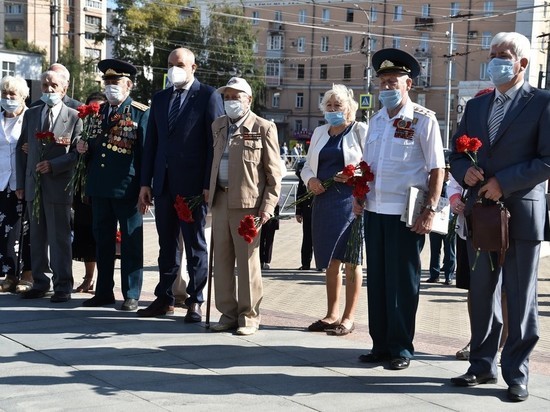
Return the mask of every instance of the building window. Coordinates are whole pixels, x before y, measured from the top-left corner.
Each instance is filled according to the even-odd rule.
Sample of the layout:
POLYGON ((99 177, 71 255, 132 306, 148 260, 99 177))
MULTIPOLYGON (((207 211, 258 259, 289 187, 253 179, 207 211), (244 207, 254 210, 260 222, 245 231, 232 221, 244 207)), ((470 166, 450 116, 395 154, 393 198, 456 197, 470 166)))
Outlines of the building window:
MULTIPOLYGON (((103 3, 101 1, 95 0, 86 0, 85 5, 85 7, 99 9, 100 11, 103 7, 103 3)), ((71 6, 74 7, 74 6, 75 5, 71 6)))
POLYGON ((270 50, 282 50, 283 38, 281 35, 276 35, 272 36, 268 36, 268 40, 267 49, 270 50))
POLYGON ((401 47, 401 38, 398 36, 394 35, 392 38, 392 47, 395 48, 400 49, 401 47))
POLYGON ((324 96, 324 92, 319 94, 318 105, 320 105, 324 96))
POLYGON ((296 93, 295 107, 298 108, 303 108, 304 98, 304 96, 302 92, 298 92, 300 93, 296 93))
POLYGON ((480 65, 480 80, 488 80, 487 69, 487 62, 482 62, 480 65))
POLYGON ((426 105, 426 95, 423 93, 419 93, 418 95, 417 93, 416 103, 420 105, 425 107, 426 105))
POLYGON ((490 16, 493 14, 494 10, 494 2, 492 1, 485 1, 484 4, 484 9, 483 7, 484 15, 486 16, 490 16))
POLYGON ((450 15, 453 16, 458 15, 460 10, 460 3, 456 2, 452 2, 450 5, 450 15))
POLYGON ((354 20, 354 10, 348 8, 346 11, 346 22, 353 22, 354 20))
POLYGON ((23 26, 22 22, 14 22, 6 21, 5 24, 5 31, 14 33, 15 32, 23 32, 24 30, 24 24, 23 26))
POLYGON ((322 80, 326 80, 328 76, 327 75, 328 70, 327 69, 327 65, 325 64, 321 64, 320 67, 320 74, 319 79, 322 80))
POLYGON ((252 25, 259 25, 259 19, 260 15, 259 11, 253 11, 252 14, 252 25))
POLYGON ((304 79, 305 77, 305 65, 303 64, 298 64, 297 73, 297 79, 304 79))
POLYGON ((280 66, 278 62, 268 62, 266 65, 266 76, 277 77, 280 75, 280 66))
POLYGON ((299 22, 301 24, 305 24, 306 22, 307 15, 307 11, 304 9, 303 9, 299 11, 298 23, 299 22))
POLYGON ((85 18, 85 24, 101 27, 102 21, 100 17, 93 16, 89 15, 86 15, 85 18))
POLYGON ((371 52, 372 52, 376 51, 377 47, 377 40, 376 38, 372 38, 370 39, 371 45, 371 52))
POLYGON ((403 17, 403 6, 399 5, 395 5, 394 8, 393 21, 402 21, 403 17))
POLYGON ((327 36, 323 36, 321 39, 321 52, 328 52, 329 37, 327 36))
POLYGON ((344 39, 344 51, 347 52, 351 52, 352 50, 352 36, 345 36, 344 39))
POLYGON ((3 61, 2 64, 2 75, 1 73, 2 78, 6 76, 15 76, 15 62, 11 62, 3 61))
POLYGON ((303 127, 303 123, 301 119, 297 119, 299 120, 295 120, 294 130, 295 132, 299 132, 302 131, 303 127))
POLYGON ((257 41, 254 41, 252 47, 252 49, 253 53, 257 54, 259 51, 259 47, 257 41))
POLYGON ((94 60, 101 60, 101 50, 96 49, 92 48, 85 48, 85 57, 94 60))
POLYGON ((490 49, 490 46, 492 38, 492 33, 490 32, 484 32, 482 33, 481 44, 481 48, 484 49, 490 49))
POLYGON ((328 23, 330 20, 330 10, 328 9, 323 9, 322 12, 322 22, 324 23, 328 23))
POLYGON ((430 36, 429 33, 422 32, 420 41, 419 46, 419 51, 425 53, 429 51, 430 36))
POLYGON ((351 78, 351 64, 344 64, 343 76, 344 80, 350 80, 351 78))
POLYGON ((280 93, 276 92, 278 93, 274 93, 272 97, 272 107, 274 108, 278 108, 280 104, 280 93))
POLYGON ((88 40, 92 40, 92 42, 95 38, 95 36, 97 33, 90 32, 86 31, 85 34, 85 39, 88 40))
POLYGON ((275 11, 274 18, 275 21, 278 22, 282 22, 282 12, 280 11, 275 11))
POLYGON ((299 37, 297 40, 297 52, 305 52, 305 37, 299 37))
POLYGON ((371 6, 370 13, 370 18, 371 22, 373 22, 377 21, 378 17, 378 15, 376 7, 371 6))
POLYGON ((431 16, 430 15, 431 10, 430 4, 422 4, 421 15, 423 18, 427 18, 431 16))
POLYGON ((21 4, 5 4, 5 14, 15 15, 18 14, 22 14, 23 12, 23 5, 21 4))

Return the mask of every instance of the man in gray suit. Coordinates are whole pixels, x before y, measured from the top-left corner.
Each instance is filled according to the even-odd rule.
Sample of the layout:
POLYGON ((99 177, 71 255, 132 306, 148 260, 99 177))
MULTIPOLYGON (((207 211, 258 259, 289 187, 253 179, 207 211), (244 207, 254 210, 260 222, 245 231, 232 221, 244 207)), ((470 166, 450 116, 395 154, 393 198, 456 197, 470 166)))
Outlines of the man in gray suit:
POLYGON ((62 101, 67 85, 67 81, 64 75, 54 71, 47 71, 41 74, 42 101, 46 104, 31 108, 24 114, 21 136, 17 145, 16 154, 17 198, 27 200, 30 219, 31 247, 31 264, 34 284, 32 289, 23 294, 23 298, 33 299, 43 297, 50 288, 50 279, 45 273, 50 266, 53 274, 54 295, 49 299, 54 303, 70 301, 73 284, 71 250, 70 210, 72 199, 72 189, 67 187, 72 177, 77 157, 75 149, 76 140, 82 130, 82 123, 76 110, 67 107, 62 101), (39 139, 38 132, 52 132, 53 139, 39 139), (50 250, 50 261, 48 261, 48 245, 50 250), (22 149, 26 144, 26 154, 22 149))
POLYGON ((498 374, 496 359, 502 327, 501 289, 506 292, 509 321, 509 334, 502 353, 501 364, 503 377, 508 385, 507 397, 512 401, 523 401, 528 398, 529 356, 539 338, 538 331, 536 284, 541 241, 548 239, 548 220, 545 196, 545 183, 550 177, 550 93, 531 87, 524 79, 529 60, 530 42, 524 35, 513 33, 498 33, 492 40, 487 71, 496 88, 494 92, 473 99, 468 102, 459 128, 453 139, 453 148, 459 136, 478 137, 483 143, 477 154, 479 167, 475 167, 467 155, 454 151, 451 156, 451 173, 464 188, 472 188, 464 214, 468 216, 478 196, 490 201, 502 201, 511 213, 509 225, 509 248, 506 253, 504 264, 500 267, 495 253, 481 252, 478 257, 468 238, 468 253, 470 265, 476 264, 471 273, 470 295, 472 336, 471 341, 470 366, 466 374, 450 380, 457 386, 474 386, 479 384, 496 383, 498 374))

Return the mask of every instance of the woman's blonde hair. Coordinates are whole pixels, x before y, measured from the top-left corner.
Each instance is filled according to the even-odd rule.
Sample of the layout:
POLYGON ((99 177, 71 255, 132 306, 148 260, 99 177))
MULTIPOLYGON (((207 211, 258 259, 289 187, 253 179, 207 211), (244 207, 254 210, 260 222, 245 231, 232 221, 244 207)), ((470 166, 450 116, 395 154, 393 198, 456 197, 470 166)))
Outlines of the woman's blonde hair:
POLYGON ((24 79, 20 77, 6 76, 0 80, 0 90, 7 92, 14 92, 20 95, 24 101, 27 99, 30 93, 29 87, 24 79))
POLYGON ((319 107, 322 112, 326 112, 326 106, 328 101, 333 97, 334 97, 342 104, 343 108, 344 115, 347 121, 354 121, 356 117, 356 113, 358 109, 358 103, 354 99, 354 93, 352 89, 344 85, 340 84, 333 84, 332 88, 326 92, 325 92, 321 101, 319 107))

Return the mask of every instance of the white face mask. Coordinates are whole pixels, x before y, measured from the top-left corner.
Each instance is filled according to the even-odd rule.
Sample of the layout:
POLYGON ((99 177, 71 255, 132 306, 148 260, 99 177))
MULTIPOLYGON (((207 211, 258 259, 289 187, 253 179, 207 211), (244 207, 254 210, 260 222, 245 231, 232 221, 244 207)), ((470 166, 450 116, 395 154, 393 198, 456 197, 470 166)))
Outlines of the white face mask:
POLYGON ((180 67, 172 66, 168 71, 168 78, 173 85, 176 86, 182 86, 186 84, 187 84, 188 80, 187 72, 182 68, 180 67))
POLYGON ((224 101, 224 108, 227 115, 229 117, 234 120, 239 118, 243 116, 245 112, 243 106, 242 102, 238 100, 226 100, 228 101, 224 101))
POLYGON ((60 93, 43 93, 41 97, 41 100, 49 106, 52 107, 56 105, 61 102, 62 98, 60 93))
POLYGON ((108 100, 110 104, 117 104, 121 103, 124 99, 124 95, 123 95, 121 86, 117 85, 106 85, 105 88, 105 92, 107 99, 108 100))

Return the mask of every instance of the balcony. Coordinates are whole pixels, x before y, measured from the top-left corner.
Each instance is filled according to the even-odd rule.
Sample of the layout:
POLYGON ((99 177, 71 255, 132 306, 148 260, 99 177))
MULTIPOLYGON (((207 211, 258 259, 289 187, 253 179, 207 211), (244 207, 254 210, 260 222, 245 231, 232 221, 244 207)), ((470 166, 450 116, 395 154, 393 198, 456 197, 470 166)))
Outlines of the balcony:
POLYGON ((416 17, 415 20, 415 29, 421 31, 432 31, 433 29, 434 23, 434 19, 431 17, 416 17))
POLYGON ((282 80, 280 76, 267 76, 266 74, 265 79, 266 86, 271 87, 278 87, 281 85, 282 81, 282 80))
POLYGON ((273 32, 283 32, 284 30, 284 24, 283 24, 279 22, 269 22, 268 29, 268 31, 273 32))
POLYGON ((279 49, 275 50, 267 50, 266 53, 266 59, 271 60, 279 60, 283 58, 284 56, 284 50, 282 49, 279 49))

